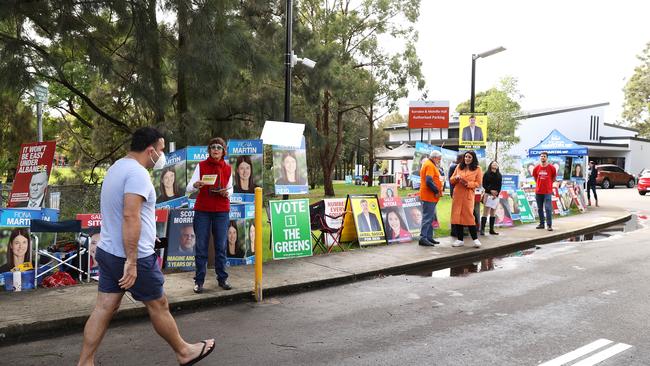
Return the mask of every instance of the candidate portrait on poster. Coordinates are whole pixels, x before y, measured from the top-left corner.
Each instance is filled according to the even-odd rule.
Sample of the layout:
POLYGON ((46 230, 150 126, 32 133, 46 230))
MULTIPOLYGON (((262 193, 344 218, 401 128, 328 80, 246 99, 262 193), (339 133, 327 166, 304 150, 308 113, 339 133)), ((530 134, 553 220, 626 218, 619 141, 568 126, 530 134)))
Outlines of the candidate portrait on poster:
POLYGON ((487 125, 488 123, 487 116, 473 114, 471 115, 461 115, 459 121, 460 134, 459 145, 464 146, 485 146, 487 138, 487 125))
POLYGON ((226 244, 227 251, 226 256, 230 258, 242 258, 246 255, 247 251, 247 242, 245 238, 245 220, 231 220, 228 227, 227 234, 227 246, 226 244))
POLYGON ((309 190, 308 184, 307 163, 304 137, 299 148, 273 145, 273 175, 276 194, 306 194, 309 190))
POLYGON ((189 209, 175 209, 170 211, 169 217, 168 240, 165 264, 166 268, 176 268, 186 270, 194 270, 195 250, 196 236, 193 229, 193 225, 194 211, 189 209))
POLYGON ((35 208, 39 208, 43 206, 45 196, 48 184, 48 175, 46 171, 41 171, 32 174, 28 187, 28 197, 29 197, 27 201, 19 202, 15 207, 35 208))
POLYGON ((400 206, 382 207, 382 213, 386 227, 386 238, 388 243, 401 242, 407 242, 412 240, 412 236, 404 218, 404 209, 400 206))
POLYGON ((304 151, 288 150, 283 151, 278 151, 274 152, 274 176, 276 185, 307 185, 306 157, 304 151))
POLYGON ((359 200, 359 204, 361 211, 357 216, 357 226, 359 232, 372 232, 381 231, 382 227, 380 223, 376 214, 372 212, 370 212, 368 200, 364 199, 359 200))

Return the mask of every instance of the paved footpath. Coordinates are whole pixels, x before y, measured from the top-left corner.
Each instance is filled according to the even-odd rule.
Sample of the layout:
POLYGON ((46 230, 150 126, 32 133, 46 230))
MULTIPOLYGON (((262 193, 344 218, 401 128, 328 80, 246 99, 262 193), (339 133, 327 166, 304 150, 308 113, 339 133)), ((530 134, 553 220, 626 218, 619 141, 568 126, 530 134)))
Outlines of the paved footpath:
MULTIPOLYGON (((594 208, 587 213, 568 217, 554 218, 554 231, 537 230, 534 223, 500 230, 501 235, 480 237, 483 245, 480 249, 473 248, 468 237, 464 248, 451 248, 451 238, 440 238, 442 243, 434 248, 418 246, 416 242, 401 244, 363 248, 340 253, 264 263, 264 295, 268 296, 358 280, 382 274, 393 274, 425 268, 434 270, 472 263, 485 258, 502 255, 606 228, 629 220, 632 216, 623 209, 594 208)), ((56 334, 81 331, 86 320, 94 306, 97 290, 96 283, 53 289, 40 289, 33 291, 17 293, 0 293, 0 345, 11 344, 26 340, 52 336, 56 334)), ((178 311, 251 300, 254 283, 254 266, 238 266, 229 268, 229 280, 233 287, 229 292, 216 287, 216 281, 206 282, 204 294, 193 294, 193 272, 166 275, 165 289, 172 311, 178 311)), ((127 293, 114 319, 123 321, 147 316, 144 304, 134 301, 127 293)))

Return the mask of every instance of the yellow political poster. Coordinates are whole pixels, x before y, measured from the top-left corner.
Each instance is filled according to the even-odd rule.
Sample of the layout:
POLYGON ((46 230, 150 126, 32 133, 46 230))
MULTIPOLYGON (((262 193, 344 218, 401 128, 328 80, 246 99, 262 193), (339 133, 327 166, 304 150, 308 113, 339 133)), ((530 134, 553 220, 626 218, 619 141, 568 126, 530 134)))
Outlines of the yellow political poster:
POLYGON ((488 129, 488 119, 486 115, 474 114, 466 114, 460 116, 459 125, 459 146, 474 147, 485 147, 486 145, 488 129))
MULTIPOLYGON (((386 243, 385 231, 378 200, 376 195, 349 195, 346 205, 346 209, 351 207, 352 215, 347 215, 352 216, 358 241, 361 246, 380 244, 386 243)), ((349 222, 347 216, 346 221, 349 222)))

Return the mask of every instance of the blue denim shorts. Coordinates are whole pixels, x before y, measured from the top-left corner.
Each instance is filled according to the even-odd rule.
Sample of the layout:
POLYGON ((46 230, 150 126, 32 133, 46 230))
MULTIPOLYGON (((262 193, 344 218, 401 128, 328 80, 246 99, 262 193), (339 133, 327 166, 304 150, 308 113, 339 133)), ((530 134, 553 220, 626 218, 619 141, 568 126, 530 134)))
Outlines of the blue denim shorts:
MULTIPOLYGON (((137 277, 133 286, 126 291, 131 293, 134 299, 138 301, 150 301, 160 299, 163 295, 163 291, 164 277, 159 267, 156 253, 151 255, 137 260, 137 277)), ((99 284, 98 288, 100 292, 109 293, 121 293, 126 292, 119 285, 119 280, 123 277, 124 266, 126 259, 111 254, 97 247, 95 258, 99 266, 99 284)))

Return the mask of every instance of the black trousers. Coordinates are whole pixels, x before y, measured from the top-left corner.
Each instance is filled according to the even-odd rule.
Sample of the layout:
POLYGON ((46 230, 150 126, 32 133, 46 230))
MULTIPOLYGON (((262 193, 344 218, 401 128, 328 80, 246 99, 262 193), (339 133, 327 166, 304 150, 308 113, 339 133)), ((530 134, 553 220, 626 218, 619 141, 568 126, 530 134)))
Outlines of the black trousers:
POLYGON ((452 236, 456 236, 458 239, 462 241, 464 236, 464 228, 467 227, 471 236, 474 241, 478 238, 477 231, 477 226, 475 225, 466 226, 460 225, 452 225, 452 236))
POLYGON ((590 191, 593 190, 594 199, 597 200, 598 200, 596 190, 596 184, 594 183, 587 183, 587 196, 589 200, 591 199, 590 195, 590 191))

